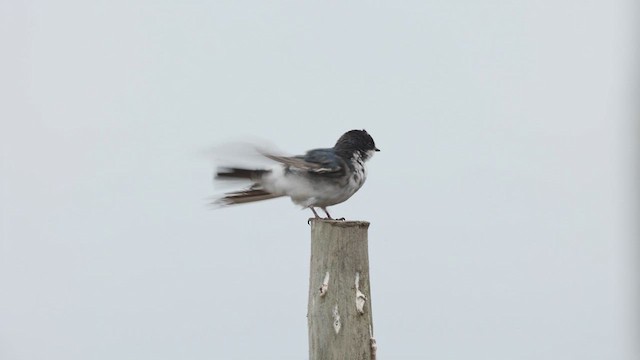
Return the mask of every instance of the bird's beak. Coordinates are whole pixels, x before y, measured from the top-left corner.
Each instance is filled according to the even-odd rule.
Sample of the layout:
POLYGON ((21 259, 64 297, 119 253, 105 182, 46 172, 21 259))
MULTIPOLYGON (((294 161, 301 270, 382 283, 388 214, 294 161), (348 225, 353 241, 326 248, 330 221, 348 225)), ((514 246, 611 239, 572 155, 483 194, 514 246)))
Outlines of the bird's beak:
POLYGON ((377 152, 378 152, 381 150, 377 148, 373 149, 377 152))

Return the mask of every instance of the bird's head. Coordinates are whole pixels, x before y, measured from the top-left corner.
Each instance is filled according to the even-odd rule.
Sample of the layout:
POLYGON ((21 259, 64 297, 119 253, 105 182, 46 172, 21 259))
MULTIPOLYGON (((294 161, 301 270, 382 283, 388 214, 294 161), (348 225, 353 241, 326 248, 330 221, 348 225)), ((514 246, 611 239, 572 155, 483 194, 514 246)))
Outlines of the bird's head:
POLYGON ((375 152, 380 151, 376 146, 372 137, 364 130, 350 130, 341 136, 336 143, 334 147, 337 151, 346 152, 352 154, 356 152, 365 160, 369 159, 373 154, 375 152))

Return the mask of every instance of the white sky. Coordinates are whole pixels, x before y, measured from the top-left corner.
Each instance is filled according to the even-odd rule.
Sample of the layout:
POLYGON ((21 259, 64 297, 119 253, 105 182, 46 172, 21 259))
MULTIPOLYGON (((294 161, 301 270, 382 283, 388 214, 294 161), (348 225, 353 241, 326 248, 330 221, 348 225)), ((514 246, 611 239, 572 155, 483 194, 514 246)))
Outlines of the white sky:
POLYGON ((369 221, 373 314, 380 359, 637 359, 634 290, 637 254, 635 224, 637 127, 634 121, 638 80, 635 26, 638 8, 633 1, 406 1, 392 2, 194 1, 0 1, 0 37, 2 44, 0 195, 0 358, 4 360, 41 359, 303 359, 307 357, 306 315, 309 253, 308 215, 284 199, 216 211, 206 209, 206 198, 216 192, 211 183, 212 164, 201 156, 204 149, 233 139, 265 138, 292 154, 330 145, 346 130, 365 127, 383 150, 370 161, 368 182, 352 200, 332 208, 332 215, 369 221))

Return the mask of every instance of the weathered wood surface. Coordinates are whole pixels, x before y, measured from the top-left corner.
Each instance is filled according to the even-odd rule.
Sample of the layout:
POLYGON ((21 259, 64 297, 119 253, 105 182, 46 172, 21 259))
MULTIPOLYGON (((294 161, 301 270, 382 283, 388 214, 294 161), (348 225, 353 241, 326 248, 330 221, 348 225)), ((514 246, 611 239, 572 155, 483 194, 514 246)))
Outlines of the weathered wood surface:
POLYGON ((368 222, 360 221, 335 221, 314 219, 311 224, 311 254, 308 314, 310 360, 368 360, 375 359, 375 341, 373 335, 369 272, 368 247, 368 222))

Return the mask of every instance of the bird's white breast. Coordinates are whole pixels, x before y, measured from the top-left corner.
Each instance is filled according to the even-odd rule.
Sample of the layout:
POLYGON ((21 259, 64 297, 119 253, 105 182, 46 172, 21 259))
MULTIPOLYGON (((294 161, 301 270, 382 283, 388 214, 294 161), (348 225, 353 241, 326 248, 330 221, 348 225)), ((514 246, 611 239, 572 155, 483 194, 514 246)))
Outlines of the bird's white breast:
POLYGON ((312 181, 310 177, 305 176, 298 172, 288 172, 281 166, 274 167, 269 175, 262 179, 262 184, 266 190, 272 193, 291 197, 294 203, 304 207, 315 206, 321 207, 334 205, 345 201, 361 188, 366 179, 367 172, 364 160, 357 152, 351 160, 353 167, 353 172, 346 178, 341 181, 336 181, 332 179, 325 181, 312 181))
POLYGON ((354 172, 351 177, 350 184, 355 188, 354 192, 358 190, 365 182, 367 173, 366 168, 365 162, 359 154, 360 153, 355 153, 352 162, 354 168, 354 172))

